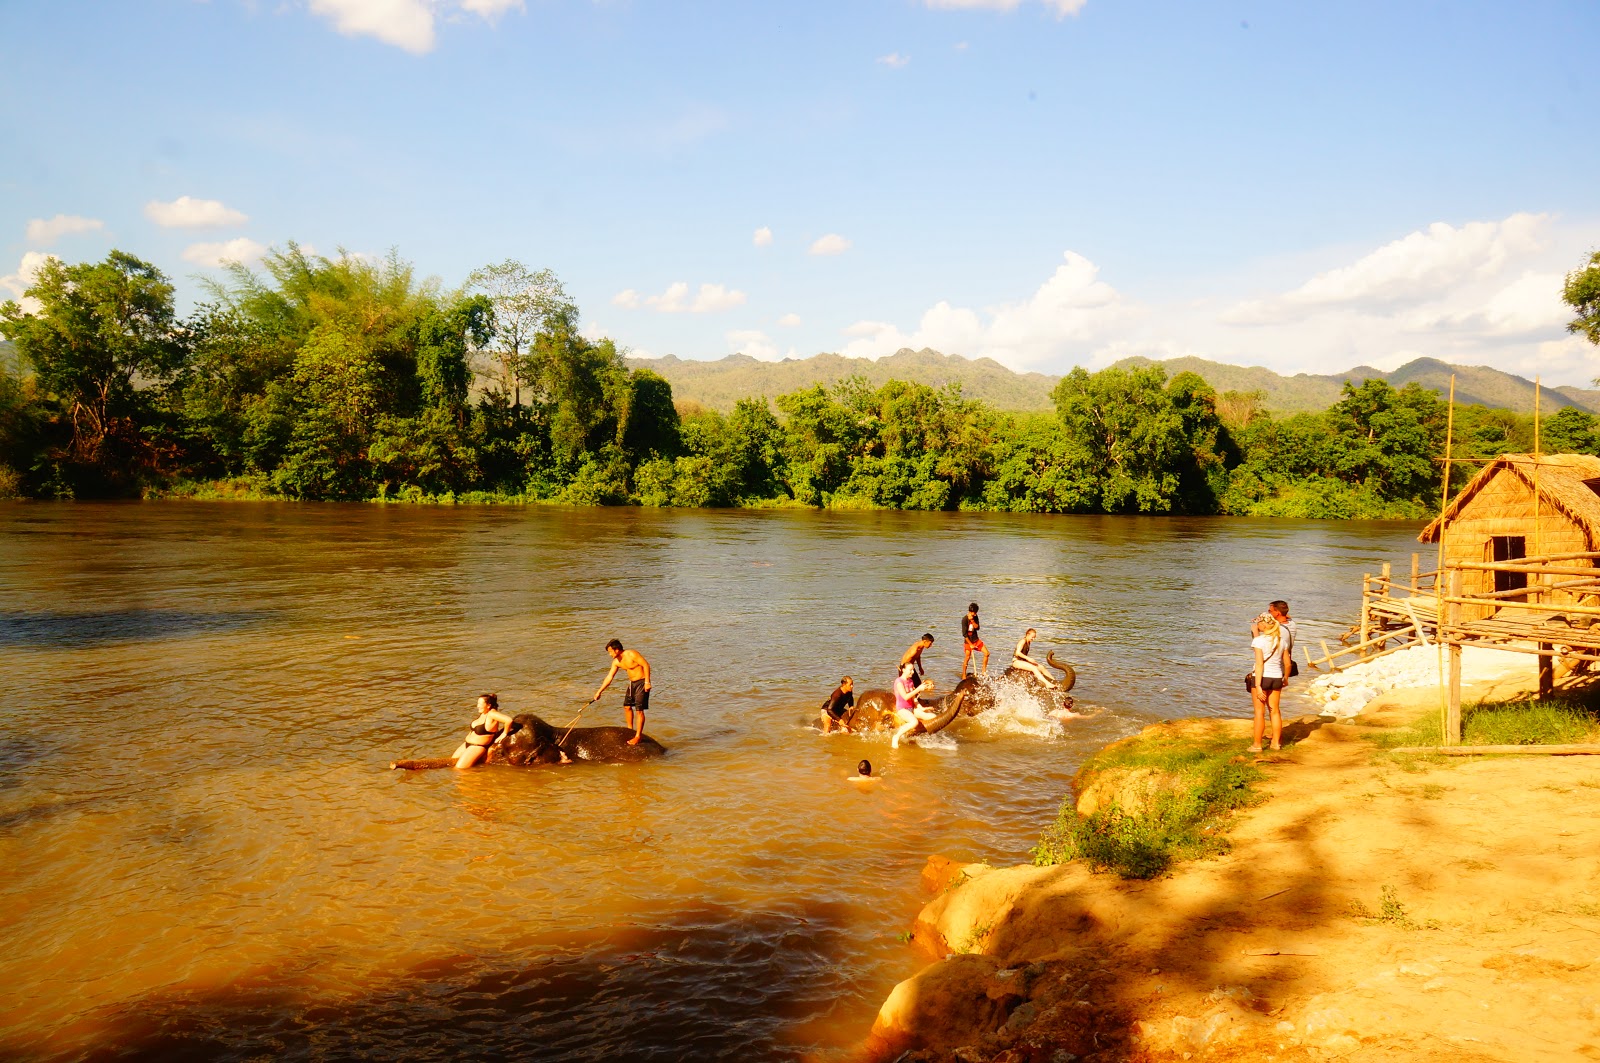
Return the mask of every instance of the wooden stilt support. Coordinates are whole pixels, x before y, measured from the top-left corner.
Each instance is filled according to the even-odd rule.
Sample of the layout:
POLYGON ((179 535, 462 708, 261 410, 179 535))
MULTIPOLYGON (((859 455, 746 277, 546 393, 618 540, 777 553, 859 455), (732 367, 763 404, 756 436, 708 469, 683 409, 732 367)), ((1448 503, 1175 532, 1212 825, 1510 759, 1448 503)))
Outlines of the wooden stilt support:
MULTIPOLYGON (((1460 746, 1462 738, 1461 685, 1462 665, 1461 661, 1462 649, 1458 642, 1452 641, 1448 648, 1449 662, 1448 697, 1443 743, 1447 746, 1460 746)), ((1463 581, 1463 573, 1459 568, 1450 572, 1450 589, 1452 598, 1460 598, 1463 581)), ((1461 605, 1454 601, 1447 606, 1447 625, 1454 628, 1459 622, 1461 605)), ((1442 629, 1439 636, 1443 637, 1445 633, 1442 629)))
POLYGON ((1381 574, 1382 584, 1380 590, 1381 597, 1389 597, 1389 593, 1391 578, 1391 563, 1386 561, 1382 565, 1381 574))
POLYGON ((1413 595, 1417 594, 1419 590, 1420 558, 1419 554, 1414 552, 1411 556, 1411 571, 1410 588, 1413 595))
POLYGON ((1554 690, 1554 663, 1553 646, 1548 643, 1540 643, 1540 653, 1538 659, 1538 680, 1539 698, 1544 699, 1550 697, 1554 690))
POLYGON ((1370 622, 1369 613, 1369 585, 1372 577, 1370 572, 1363 574, 1359 642, 1364 645, 1369 641, 1370 622))

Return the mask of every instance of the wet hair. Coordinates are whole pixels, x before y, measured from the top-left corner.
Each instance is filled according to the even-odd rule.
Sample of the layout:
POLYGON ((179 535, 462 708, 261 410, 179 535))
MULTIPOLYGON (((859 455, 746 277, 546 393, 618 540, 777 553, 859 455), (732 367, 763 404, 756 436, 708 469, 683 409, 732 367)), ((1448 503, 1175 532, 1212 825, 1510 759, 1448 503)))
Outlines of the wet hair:
POLYGON ((930 644, 934 642, 934 636, 930 633, 924 633, 921 637, 920 641, 924 641, 930 643, 930 644))
POLYGON ((606 643, 605 648, 608 650, 614 650, 621 652, 624 648, 620 640, 613 638, 606 643))
POLYGON ((1269 609, 1274 610, 1286 617, 1289 616, 1289 607, 1287 601, 1275 600, 1269 603, 1269 609))
POLYGON ((872 772, 871 764, 868 760, 862 759, 857 766, 858 775, 863 776, 870 776, 872 772))
POLYGON ((979 606, 977 602, 973 602, 969 604, 969 612, 979 612, 979 606))
POLYGON ((840 684, 841 687, 847 684, 853 683, 852 677, 846 675, 841 679, 840 684))
POLYGON ((484 693, 479 695, 479 699, 485 702, 489 710, 498 710, 498 698, 496 693, 484 693))

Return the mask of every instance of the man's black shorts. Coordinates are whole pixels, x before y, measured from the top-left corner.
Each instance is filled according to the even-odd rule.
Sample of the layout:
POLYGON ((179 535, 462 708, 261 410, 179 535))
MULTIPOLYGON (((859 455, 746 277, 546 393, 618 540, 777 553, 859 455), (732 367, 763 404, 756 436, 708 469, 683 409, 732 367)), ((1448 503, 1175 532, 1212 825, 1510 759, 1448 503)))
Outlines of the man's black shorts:
POLYGON ((624 695, 623 706, 628 707, 635 707, 641 712, 647 712, 650 692, 645 686, 645 679, 631 680, 624 695))

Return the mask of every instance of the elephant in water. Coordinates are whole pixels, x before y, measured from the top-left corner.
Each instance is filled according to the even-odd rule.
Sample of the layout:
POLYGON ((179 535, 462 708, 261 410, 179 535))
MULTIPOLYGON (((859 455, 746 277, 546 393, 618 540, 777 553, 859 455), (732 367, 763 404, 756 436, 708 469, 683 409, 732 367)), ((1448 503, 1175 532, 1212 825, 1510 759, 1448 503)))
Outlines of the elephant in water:
MULTIPOLYGON (((1072 666, 1056 659, 1052 651, 1045 656, 1049 665, 1064 674, 1047 689, 1037 674, 1029 670, 1010 666, 1001 673, 999 678, 1011 681, 1043 701, 1047 711, 1072 713, 1075 701, 1068 693, 1075 686, 1076 672, 1072 666)), ((969 683, 972 692, 963 710, 963 715, 974 716, 995 706, 997 693, 990 678, 986 676, 968 676, 951 692, 951 696, 969 683)))
MULTIPOLYGON (((659 757, 666 753, 665 747, 648 735, 641 737, 636 746, 627 744, 634 732, 629 728, 615 726, 575 727, 569 731, 554 727, 534 714, 515 715, 510 735, 489 748, 487 763, 520 766, 543 766, 582 761, 600 763, 630 763, 659 757)), ((454 767, 453 758, 416 759, 391 762, 391 768, 416 770, 454 767)))
MULTIPOLYGON (((861 694, 851 718, 851 729, 856 730, 895 730, 897 726, 894 711, 895 698, 892 692, 883 690, 870 690, 861 694)), ((939 715, 931 720, 921 721, 911 735, 932 734, 944 729, 960 714, 973 688, 959 683, 958 686, 938 702, 939 715)))

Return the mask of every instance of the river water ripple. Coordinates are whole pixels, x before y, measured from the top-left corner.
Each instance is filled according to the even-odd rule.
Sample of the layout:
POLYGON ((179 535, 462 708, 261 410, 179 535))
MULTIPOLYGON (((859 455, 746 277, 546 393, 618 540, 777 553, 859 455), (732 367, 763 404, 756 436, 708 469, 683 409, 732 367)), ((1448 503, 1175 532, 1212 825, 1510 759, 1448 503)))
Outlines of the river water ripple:
MULTIPOLYGON (((0 905, 0 1055, 28 1058, 288 1058, 833 1059, 861 1036, 886 992, 920 962, 898 939, 920 904, 917 873, 929 853, 1022 862, 1086 754, 1159 718, 1246 713, 1247 619, 1277 595, 1292 601, 1304 637, 1333 637, 1354 618, 1360 573, 1416 550, 1412 525, 1189 519, 167 503, 147 505, 0 505, 0 905), (800 723, 845 672, 862 688, 888 686, 898 654, 925 629, 935 634, 930 675, 947 688, 960 671, 959 615, 977 598, 997 668, 1025 626, 1079 670, 1079 701, 1100 714, 1064 727, 1018 703, 897 752, 883 738, 822 737, 800 723), (391 758, 446 755, 460 739, 478 691, 498 690, 505 708, 567 722, 599 684, 610 636, 645 652, 656 671, 649 730, 673 752, 644 766, 412 773, 388 771, 391 758), (844 781, 864 756, 886 777, 865 791, 844 781)), ((616 693, 586 712, 585 723, 622 723, 616 693)))

